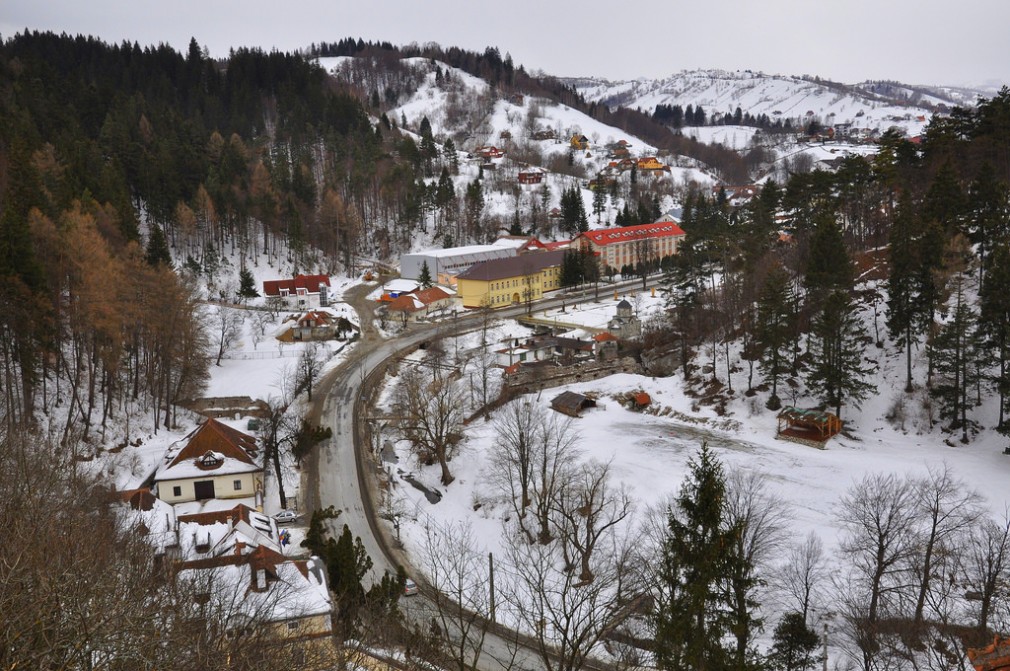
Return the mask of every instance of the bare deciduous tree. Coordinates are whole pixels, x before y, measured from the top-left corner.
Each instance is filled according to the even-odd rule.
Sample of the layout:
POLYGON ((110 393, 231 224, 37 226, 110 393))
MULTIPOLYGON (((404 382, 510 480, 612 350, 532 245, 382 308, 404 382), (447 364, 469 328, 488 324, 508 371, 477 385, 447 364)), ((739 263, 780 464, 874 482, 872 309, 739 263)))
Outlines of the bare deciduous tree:
POLYGON ((788 599, 788 608, 803 615, 804 624, 808 624, 809 611, 819 604, 823 588, 828 579, 827 564, 822 542, 815 532, 811 532, 803 541, 790 549, 785 563, 778 572, 776 578, 776 586, 788 599))
POLYGON ((488 558, 479 547, 469 522, 449 523, 443 526, 433 522, 426 527, 425 550, 422 559, 422 568, 434 590, 433 601, 441 630, 447 634, 444 645, 457 671, 476 671, 492 614, 488 558))
POLYGON ((595 461, 588 461, 572 472, 572 478, 559 494, 555 508, 558 527, 567 568, 574 568, 569 549, 573 547, 578 556, 579 579, 582 584, 593 583, 595 576, 592 568, 593 553, 603 537, 632 513, 632 503, 624 487, 614 487, 609 478, 610 465, 595 461))
POLYGON ((437 462, 441 468, 441 481, 444 486, 450 484, 454 478, 449 468, 448 463, 461 436, 461 429, 464 416, 464 395, 458 379, 453 372, 447 372, 439 366, 433 365, 422 367, 408 367, 401 373, 395 396, 394 406, 404 438, 412 443, 413 449, 422 463, 428 464, 437 462))

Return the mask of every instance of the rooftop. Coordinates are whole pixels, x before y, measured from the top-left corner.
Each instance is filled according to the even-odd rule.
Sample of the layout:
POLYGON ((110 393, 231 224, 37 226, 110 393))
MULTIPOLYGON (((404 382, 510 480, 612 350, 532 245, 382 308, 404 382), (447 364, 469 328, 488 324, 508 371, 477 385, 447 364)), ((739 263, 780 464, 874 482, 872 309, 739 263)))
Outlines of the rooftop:
POLYGON ((560 265, 566 252, 562 250, 538 252, 516 257, 511 257, 486 261, 478 263, 459 275, 457 279, 468 280, 488 281, 534 274, 547 268, 560 265))
POLYGON ((675 222, 662 222, 594 230, 583 233, 579 236, 587 238, 599 246, 645 239, 652 239, 687 235, 675 222))

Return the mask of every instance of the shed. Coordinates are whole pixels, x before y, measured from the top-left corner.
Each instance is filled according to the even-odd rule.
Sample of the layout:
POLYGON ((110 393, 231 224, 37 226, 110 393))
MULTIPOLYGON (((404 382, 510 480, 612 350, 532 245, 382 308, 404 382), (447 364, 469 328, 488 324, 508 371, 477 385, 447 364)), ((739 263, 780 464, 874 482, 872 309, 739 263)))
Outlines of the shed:
POLYGON ((777 438, 788 440, 823 448, 823 443, 841 431, 842 425, 841 419, 832 413, 815 409, 802 409, 789 406, 782 409, 778 416, 777 438))
POLYGON ((582 410, 589 408, 595 408, 597 404, 595 400, 587 396, 570 391, 566 391, 553 398, 551 402, 552 409, 558 412, 574 417, 579 417, 582 410))

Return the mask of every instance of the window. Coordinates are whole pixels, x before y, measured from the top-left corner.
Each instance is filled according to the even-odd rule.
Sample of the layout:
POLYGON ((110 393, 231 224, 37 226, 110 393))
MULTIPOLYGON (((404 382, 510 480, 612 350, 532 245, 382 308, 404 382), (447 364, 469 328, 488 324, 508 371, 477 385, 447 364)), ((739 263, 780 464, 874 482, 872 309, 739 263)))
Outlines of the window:
POLYGON ((173 486, 173 496, 177 497, 181 497, 182 493, 181 488, 181 486, 173 486))
POLYGON ((289 621, 287 624, 288 629, 291 630, 296 630, 299 628, 299 624, 301 624, 297 621, 289 621))
POLYGON ((242 488, 242 481, 240 480, 234 480, 233 483, 233 489, 236 491, 240 491, 242 488))

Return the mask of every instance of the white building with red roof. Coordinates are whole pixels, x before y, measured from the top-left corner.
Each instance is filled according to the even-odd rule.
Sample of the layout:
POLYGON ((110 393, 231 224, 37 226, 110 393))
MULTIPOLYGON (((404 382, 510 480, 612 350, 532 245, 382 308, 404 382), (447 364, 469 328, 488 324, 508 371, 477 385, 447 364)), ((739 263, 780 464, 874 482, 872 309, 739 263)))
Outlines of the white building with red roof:
POLYGON ((662 221, 654 223, 592 230, 580 234, 573 242, 574 247, 590 251, 599 257, 601 266, 617 269, 644 261, 656 260, 678 254, 680 242, 686 234, 677 223, 670 221, 662 221))

